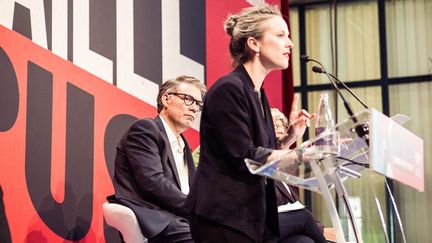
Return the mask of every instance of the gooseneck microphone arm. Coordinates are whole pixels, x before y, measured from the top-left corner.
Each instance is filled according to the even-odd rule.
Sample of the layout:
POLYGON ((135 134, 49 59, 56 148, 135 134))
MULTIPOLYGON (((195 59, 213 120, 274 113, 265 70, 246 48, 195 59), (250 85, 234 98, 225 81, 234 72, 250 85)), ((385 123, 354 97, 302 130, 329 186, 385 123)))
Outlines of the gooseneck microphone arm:
POLYGON ((341 98, 343 102, 345 109, 346 109, 349 116, 354 118, 353 121, 357 123, 357 119, 353 116, 354 114, 351 107, 349 103, 345 98, 340 91, 340 90, 336 83, 330 76, 329 74, 324 67, 320 62, 314 59, 313 59, 306 55, 303 55, 299 58, 303 61, 307 62, 311 61, 316 63, 320 65, 322 70, 326 75, 330 82, 333 86, 338 94, 341 98))
MULTIPOLYGON (((361 104, 364 108, 369 109, 369 107, 353 92, 345 83, 340 80, 335 76, 333 74, 329 73, 330 76, 340 84, 361 104)), ((324 73, 324 70, 321 68, 317 66, 313 66, 312 69, 313 72, 318 73, 324 73)))
MULTIPOLYGON (((301 60, 306 62, 311 61, 316 63, 320 65, 321 67, 319 71, 321 71, 318 73, 325 73, 327 77, 332 84, 343 101, 346 110, 354 124, 357 124, 358 120, 356 116, 354 116, 354 114, 350 105, 343 96, 339 88, 334 80, 330 78, 330 74, 326 71, 323 65, 318 61, 308 57, 307 55, 302 55, 300 58, 301 60)), ((368 146, 369 144, 369 131, 368 124, 366 123, 361 123, 363 124, 359 124, 354 127, 356 132, 359 137, 364 138, 365 141, 368 146)), ((356 96, 350 91, 351 94, 362 103, 365 108, 367 108, 367 106, 356 96)), ((314 66, 313 69, 314 72, 317 72, 319 67, 314 66)), ((337 78, 332 75, 335 79, 335 80, 339 80, 337 78)), ((347 90, 349 90, 345 85, 343 86, 347 88, 347 90)), ((341 83, 343 82, 338 81, 341 83)))

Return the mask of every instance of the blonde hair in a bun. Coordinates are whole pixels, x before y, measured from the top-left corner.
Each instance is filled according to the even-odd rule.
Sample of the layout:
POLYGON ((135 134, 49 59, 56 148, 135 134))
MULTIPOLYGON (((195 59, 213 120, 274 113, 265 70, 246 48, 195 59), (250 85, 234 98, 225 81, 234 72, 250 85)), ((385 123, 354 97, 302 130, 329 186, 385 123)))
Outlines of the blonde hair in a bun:
POLYGON ((232 37, 233 35, 233 31, 237 23, 238 16, 236 15, 232 15, 227 18, 227 19, 224 23, 224 28, 227 34, 232 37))
POLYGON ((265 4, 257 6, 249 7, 244 9, 239 13, 228 16, 228 17, 224 23, 224 28, 226 32, 231 38, 229 46, 230 53, 233 59, 233 66, 236 67, 251 59, 250 51, 246 48, 246 42, 249 37, 252 37, 258 40, 262 38, 264 31, 262 24, 264 21, 274 16, 282 16, 277 6, 265 4))

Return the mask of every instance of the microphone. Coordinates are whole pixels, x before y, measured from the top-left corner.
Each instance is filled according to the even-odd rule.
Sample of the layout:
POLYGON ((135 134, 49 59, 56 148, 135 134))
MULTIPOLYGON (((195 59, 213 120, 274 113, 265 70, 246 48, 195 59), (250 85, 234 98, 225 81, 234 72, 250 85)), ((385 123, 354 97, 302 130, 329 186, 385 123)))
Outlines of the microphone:
POLYGON ((341 98, 343 102, 345 108, 350 117, 353 117, 353 121, 357 123, 357 119, 354 117, 353 116, 354 114, 351 107, 349 103, 345 98, 340 91, 339 87, 337 85, 331 77, 324 67, 325 66, 318 61, 309 57, 310 56, 305 55, 301 55, 300 59, 305 62, 307 62, 311 61, 316 63, 320 65, 321 69, 326 75, 328 79, 335 89, 338 94, 341 98))
POLYGON ((313 72, 318 73, 323 73, 324 72, 323 69, 317 66, 313 66, 312 69, 313 72))
MULTIPOLYGON (((311 70, 317 73, 325 73, 325 74, 330 82, 331 83, 342 100, 345 108, 348 114, 354 123, 355 125, 358 121, 359 120, 355 117, 350 104, 344 97, 335 81, 333 81, 338 80, 341 84, 342 82, 335 77, 332 75, 334 78, 334 80, 330 77, 330 74, 327 72, 322 63, 314 59, 313 59, 306 55, 301 55, 300 59, 305 62, 307 62, 311 61, 317 63, 321 67, 314 66, 311 70)), ((364 124, 360 124, 355 127, 356 134, 360 137, 365 139, 366 144, 369 145, 369 129, 367 123, 362 123, 364 124)), ((358 99, 354 94, 350 92, 352 94, 358 99)), ((348 88, 344 85, 347 89, 348 91, 348 88)), ((363 102, 361 102, 364 106, 363 102)))
MULTIPOLYGON (((369 109, 369 107, 353 92, 345 83, 340 80, 335 76, 330 73, 329 74, 330 76, 340 84, 361 104, 364 108, 369 109)), ((312 69, 313 72, 318 73, 324 73, 324 70, 321 68, 317 66, 313 66, 312 69)))

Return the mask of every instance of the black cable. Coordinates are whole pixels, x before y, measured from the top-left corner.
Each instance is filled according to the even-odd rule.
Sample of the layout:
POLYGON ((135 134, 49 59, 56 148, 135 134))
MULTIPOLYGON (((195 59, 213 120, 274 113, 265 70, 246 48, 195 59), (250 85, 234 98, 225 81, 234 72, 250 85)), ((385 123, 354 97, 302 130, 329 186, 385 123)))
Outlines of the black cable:
MULTIPOLYGON (((363 163, 357 162, 353 160, 342 157, 340 157, 338 156, 333 158, 343 160, 350 162, 351 164, 358 165, 363 167, 368 168, 370 167, 368 163, 363 163)), ((348 165, 350 164, 346 164, 343 166, 348 165)))

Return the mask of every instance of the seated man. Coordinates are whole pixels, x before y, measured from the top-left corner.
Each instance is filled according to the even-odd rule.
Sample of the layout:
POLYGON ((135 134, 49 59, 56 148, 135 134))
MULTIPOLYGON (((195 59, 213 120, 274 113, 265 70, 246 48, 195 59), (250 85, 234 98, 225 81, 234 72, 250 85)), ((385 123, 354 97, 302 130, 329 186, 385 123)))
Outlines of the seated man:
POLYGON ((192 126, 198 113, 201 109, 205 87, 195 77, 181 76, 174 80, 169 80, 161 86, 157 99, 157 105, 159 116, 153 119, 142 119, 135 121, 122 138, 117 147, 115 162, 114 182, 115 196, 118 202, 132 209, 137 217, 142 232, 149 242, 193 242, 187 220, 188 212, 184 205, 195 170, 190 149, 181 133, 192 126))
POLYGON ((327 242, 323 234, 324 226, 314 219, 311 213, 307 210, 303 204, 299 202, 293 187, 281 182, 275 182, 278 207, 278 212, 280 235, 279 242, 302 243, 322 243, 327 242))
MULTIPOLYGON (((298 199, 297 193, 295 188, 284 183, 275 181, 276 193, 278 208, 278 212, 280 235, 279 242, 302 243, 312 243, 314 242, 321 243, 326 241, 323 235, 323 226, 314 219, 312 215, 298 199)), ((278 109, 274 108, 271 110, 276 136, 279 139, 278 144, 282 149, 283 146, 280 140, 282 138, 287 134, 289 127, 288 119, 278 109)))

